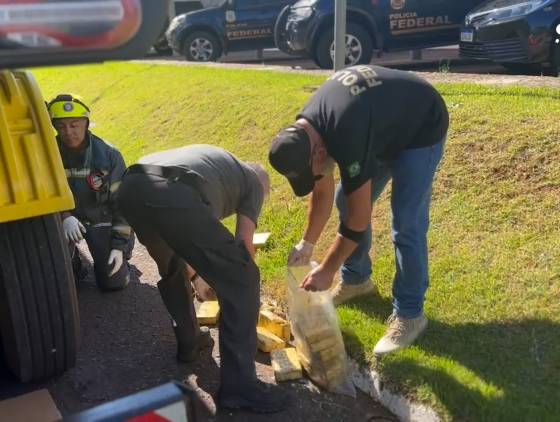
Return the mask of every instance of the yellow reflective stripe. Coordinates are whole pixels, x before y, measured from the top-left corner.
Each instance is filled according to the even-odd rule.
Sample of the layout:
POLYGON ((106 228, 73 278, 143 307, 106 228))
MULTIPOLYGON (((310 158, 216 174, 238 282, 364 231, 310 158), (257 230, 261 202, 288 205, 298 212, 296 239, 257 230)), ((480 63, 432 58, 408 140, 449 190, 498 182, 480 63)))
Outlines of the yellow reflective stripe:
POLYGON ((110 185, 110 192, 113 193, 117 190, 121 183, 121 181, 120 180, 115 182, 110 185))
POLYGON ((87 178, 89 175, 91 171, 90 169, 65 169, 65 173, 67 178, 87 178))
POLYGON ((111 230, 124 235, 130 235, 131 231, 131 227, 130 226, 122 225, 114 225, 111 230))

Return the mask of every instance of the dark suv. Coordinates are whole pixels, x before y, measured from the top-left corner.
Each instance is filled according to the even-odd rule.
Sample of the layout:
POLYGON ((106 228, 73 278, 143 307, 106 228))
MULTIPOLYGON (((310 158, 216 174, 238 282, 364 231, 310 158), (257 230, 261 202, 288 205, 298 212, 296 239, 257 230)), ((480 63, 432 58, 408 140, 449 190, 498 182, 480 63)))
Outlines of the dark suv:
MULTIPOLYGON (((484 0, 348 0, 347 6, 346 65, 369 63, 374 52, 418 49, 457 43, 459 38, 459 30, 466 14, 484 0)), ((283 10, 279 17, 275 27, 276 46, 285 52, 295 54, 308 54, 320 68, 331 68, 333 54, 334 0, 301 0, 283 10)))
POLYGON ((294 0, 225 0, 220 6, 196 11, 180 15, 173 19, 166 33, 169 44, 176 53, 185 56, 188 61, 215 61, 224 53, 229 51, 252 50, 274 47, 274 25, 281 10, 288 5, 294 3, 294 0))

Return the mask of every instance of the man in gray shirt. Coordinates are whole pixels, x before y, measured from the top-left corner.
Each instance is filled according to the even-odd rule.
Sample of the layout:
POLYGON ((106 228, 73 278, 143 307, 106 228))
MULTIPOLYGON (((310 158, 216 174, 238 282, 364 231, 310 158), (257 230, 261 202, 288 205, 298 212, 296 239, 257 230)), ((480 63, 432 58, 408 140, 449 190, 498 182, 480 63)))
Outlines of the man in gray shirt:
POLYGON ((215 290, 221 309, 219 340, 221 365, 221 385, 216 400, 221 408, 242 408, 268 413, 284 410, 289 401, 287 394, 278 387, 260 382, 256 376, 254 357, 256 353, 256 327, 260 302, 260 273, 254 261, 253 236, 264 199, 269 189, 268 175, 261 165, 242 162, 223 149, 207 145, 194 145, 149 155, 128 169, 118 190, 118 204, 123 214, 157 264, 161 278, 157 287, 172 318, 178 345, 177 359, 186 362, 195 360, 202 345, 207 341, 201 333, 196 319, 190 283, 187 278, 187 263, 195 273, 188 276, 192 281, 198 273, 215 290), (219 221, 233 214, 237 216, 235 237, 219 221))

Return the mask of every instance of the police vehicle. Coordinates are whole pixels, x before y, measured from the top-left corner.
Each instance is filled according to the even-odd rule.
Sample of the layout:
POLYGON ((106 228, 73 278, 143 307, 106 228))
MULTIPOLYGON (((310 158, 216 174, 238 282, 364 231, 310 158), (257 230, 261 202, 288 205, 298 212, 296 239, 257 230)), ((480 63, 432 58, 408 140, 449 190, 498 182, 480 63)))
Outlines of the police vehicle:
MULTIPOLYGON (((379 56, 382 52, 418 49, 453 44, 458 41, 460 28, 466 14, 484 0, 347 0, 346 56, 346 65, 370 63, 375 50, 379 56)), ((334 52, 334 0, 300 0, 293 5, 284 9, 279 16, 275 26, 275 39, 277 47, 283 51, 292 54, 307 54, 320 68, 332 68, 334 52)))
POLYGON ((194 0, 176 0, 169 2, 168 13, 168 18, 156 42, 153 46, 153 48, 158 55, 168 55, 172 53, 172 50, 169 46, 165 34, 171 20, 176 16, 193 11, 202 9, 205 7, 212 7, 218 0, 208 0, 204 1, 194 0))
POLYGON ((274 47, 274 26, 277 16, 284 7, 294 2, 294 0, 224 0, 220 5, 180 15, 172 20, 166 34, 169 44, 175 53, 185 56, 187 60, 205 62, 218 60, 222 54, 230 51, 253 50, 274 47))
POLYGON ((473 10, 467 15, 461 32, 460 51, 461 57, 473 59, 491 60, 498 63, 515 72, 523 72, 539 71, 541 67, 552 76, 558 76, 560 69, 560 0, 492 0, 485 2, 473 10))

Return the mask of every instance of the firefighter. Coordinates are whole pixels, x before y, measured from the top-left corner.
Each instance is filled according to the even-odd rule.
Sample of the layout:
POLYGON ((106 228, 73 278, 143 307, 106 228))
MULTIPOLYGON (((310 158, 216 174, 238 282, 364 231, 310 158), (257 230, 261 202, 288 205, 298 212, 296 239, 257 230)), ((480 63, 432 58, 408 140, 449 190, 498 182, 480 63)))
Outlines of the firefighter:
POLYGON ((142 159, 127 170, 119 189, 118 204, 137 235, 157 264, 161 278, 157 287, 172 319, 178 347, 177 356, 179 361, 190 362, 196 359, 200 350, 208 342, 198 325, 193 304, 191 285, 186 278, 188 264, 196 273, 188 274, 192 281, 199 275, 215 290, 220 306, 220 327, 219 334, 221 383, 217 398, 218 405, 223 408, 244 408, 257 412, 276 412, 285 409, 289 400, 286 394, 278 387, 260 382, 256 376, 255 366, 257 317, 260 304, 260 274, 254 259, 253 236, 264 199, 269 189, 268 175, 261 165, 244 163, 223 149, 208 145, 192 145, 187 147, 155 153, 142 159), (234 214, 237 218, 235 235, 231 234, 220 220, 234 214))
POLYGON ((340 267, 342 281, 331 290, 334 303, 339 304, 357 296, 374 293, 375 288, 370 278, 372 271, 369 253, 372 241, 371 226, 372 205, 391 179, 392 239, 395 247, 396 271, 393 283, 393 313, 389 316, 387 332, 374 347, 374 354, 381 356, 411 344, 428 325, 423 310, 424 300, 429 281, 427 238, 432 181, 442 155, 449 121, 447 109, 442 97, 429 83, 410 73, 361 64, 337 72, 315 92, 292 126, 284 130, 273 140, 269 153, 271 165, 287 178, 297 196, 311 195, 307 226, 302 239, 293 249, 287 261, 293 265, 307 263, 330 215, 334 196, 339 213, 339 231, 322 263, 308 274, 301 286, 307 290, 319 291, 331 288, 334 276, 340 267), (339 167, 341 181, 336 190, 332 171, 335 164, 339 167))
POLYGON ((57 133, 56 138, 70 188, 73 194, 76 206, 74 210, 62 213, 64 233, 69 243, 76 280, 83 277, 83 269, 77 243, 85 239, 93 259, 96 285, 102 290, 120 290, 129 283, 129 268, 128 263, 134 243, 134 239, 129 226, 117 209, 114 195, 125 169, 124 159, 118 150, 89 131, 90 119, 90 109, 78 96, 67 94, 60 94, 47 104, 52 123, 57 133))

